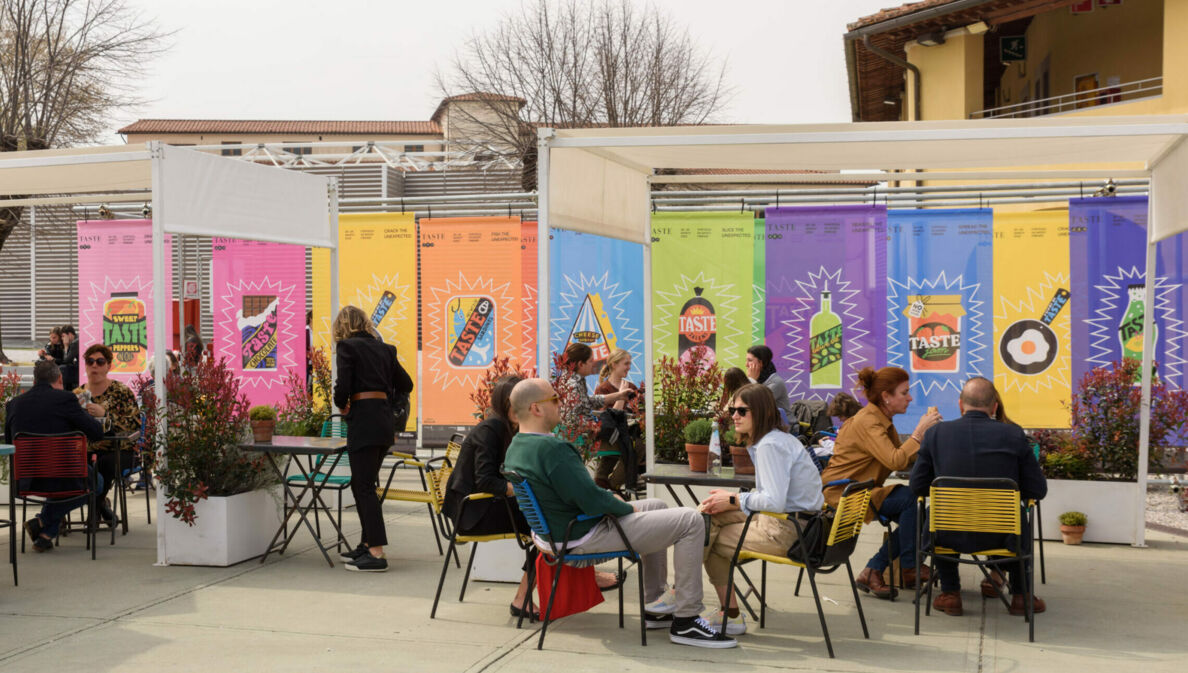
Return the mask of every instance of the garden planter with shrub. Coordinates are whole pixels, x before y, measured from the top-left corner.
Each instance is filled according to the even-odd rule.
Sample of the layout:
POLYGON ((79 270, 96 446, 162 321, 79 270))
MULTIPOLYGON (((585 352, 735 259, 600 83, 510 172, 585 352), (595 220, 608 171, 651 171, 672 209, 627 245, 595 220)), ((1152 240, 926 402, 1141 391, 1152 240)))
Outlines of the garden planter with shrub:
POLYGON ((732 458, 734 467, 734 473, 737 475, 751 475, 755 474, 755 468, 751 460, 749 452, 745 446, 730 446, 730 454, 732 458))
POLYGON ((1082 539, 1086 528, 1087 518, 1085 514, 1077 511, 1070 511, 1062 513, 1059 517, 1060 529, 1064 544, 1071 545, 1078 545, 1082 543, 1082 539))
POLYGON ((712 421, 708 419, 697 419, 686 425, 683 432, 685 440, 685 448, 691 472, 708 472, 708 458, 709 444, 713 431, 712 421))

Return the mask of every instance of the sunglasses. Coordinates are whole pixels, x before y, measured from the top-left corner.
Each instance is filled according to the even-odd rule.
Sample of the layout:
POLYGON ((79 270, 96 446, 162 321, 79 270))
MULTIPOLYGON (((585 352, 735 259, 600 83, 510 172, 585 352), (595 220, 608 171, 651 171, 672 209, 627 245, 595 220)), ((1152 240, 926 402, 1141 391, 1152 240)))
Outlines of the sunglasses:
POLYGON ((559 397, 556 393, 551 396, 533 403, 536 404, 542 404, 550 402, 555 402, 559 401, 559 397))
POLYGON ((86 358, 85 362, 87 366, 96 365, 101 367, 108 364, 108 360, 104 358, 100 357, 98 358, 86 358))
POLYGON ((738 415, 740 417, 746 417, 747 413, 749 412, 750 408, 745 406, 740 406, 738 407, 727 407, 727 411, 730 416, 738 415))

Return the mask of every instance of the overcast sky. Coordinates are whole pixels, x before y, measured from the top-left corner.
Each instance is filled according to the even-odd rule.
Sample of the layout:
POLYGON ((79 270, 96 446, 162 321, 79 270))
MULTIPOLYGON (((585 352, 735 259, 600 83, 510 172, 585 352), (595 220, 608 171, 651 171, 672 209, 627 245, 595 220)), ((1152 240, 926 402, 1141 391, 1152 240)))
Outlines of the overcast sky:
MULTIPOLYGON (((480 32, 520 6, 520 0, 361 1, 254 0, 126 0, 168 31, 177 30, 170 50, 155 62, 141 92, 152 102, 116 117, 112 129, 141 118, 428 120, 440 98, 432 77, 436 69, 445 68, 470 35, 480 32)), ((847 23, 887 6, 903 4, 898 0, 656 0, 656 5, 682 23, 716 55, 727 61, 727 82, 736 90, 718 121, 740 123, 850 121, 842 37, 847 23)))

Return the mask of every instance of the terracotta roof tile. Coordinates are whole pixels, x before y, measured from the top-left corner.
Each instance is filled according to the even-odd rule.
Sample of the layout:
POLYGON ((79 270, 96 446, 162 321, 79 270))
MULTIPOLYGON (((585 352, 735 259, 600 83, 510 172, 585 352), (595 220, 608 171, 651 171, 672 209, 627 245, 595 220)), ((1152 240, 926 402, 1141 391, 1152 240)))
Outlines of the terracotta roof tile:
POLYGON ((527 101, 520 97, 488 92, 470 92, 472 93, 461 94, 444 98, 438 105, 430 119, 436 123, 447 105, 452 102, 470 102, 477 101, 500 102, 516 102, 521 107, 525 105, 527 101))
POLYGON ((329 120, 207 120, 185 119, 141 119, 118 130, 120 134, 141 133, 213 133, 234 134, 289 133, 314 134, 425 135, 439 135, 443 132, 435 121, 351 121, 329 120))
POLYGON ((856 21, 847 25, 848 30, 852 31, 864 27, 934 7, 952 3, 957 0, 920 0, 897 7, 885 8, 874 14, 860 18, 856 21))

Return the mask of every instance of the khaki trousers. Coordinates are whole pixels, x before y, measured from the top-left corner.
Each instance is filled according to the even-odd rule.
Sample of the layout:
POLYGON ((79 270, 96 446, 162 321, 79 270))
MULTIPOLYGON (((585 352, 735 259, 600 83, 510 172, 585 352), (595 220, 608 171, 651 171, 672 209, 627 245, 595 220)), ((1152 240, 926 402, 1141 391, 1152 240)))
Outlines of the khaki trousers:
MULTIPOLYGON (((711 515, 710 544, 705 548, 703 560, 704 566, 713 586, 727 586, 730 564, 742 533, 747 516, 743 511, 735 510, 711 515)), ((744 550, 784 556, 798 537, 792 522, 761 515, 755 517, 747 531, 747 536, 743 546, 744 550)))

